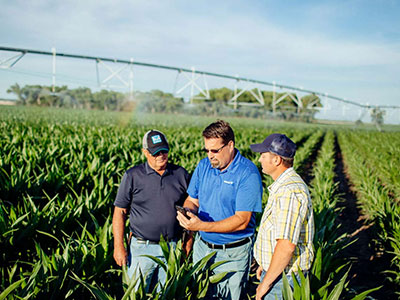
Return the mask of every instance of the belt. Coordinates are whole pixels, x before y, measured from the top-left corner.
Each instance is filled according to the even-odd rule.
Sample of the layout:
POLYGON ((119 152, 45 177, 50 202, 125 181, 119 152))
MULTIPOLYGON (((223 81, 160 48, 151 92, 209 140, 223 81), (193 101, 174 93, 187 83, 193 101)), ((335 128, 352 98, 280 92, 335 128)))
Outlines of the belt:
POLYGON ((252 241, 251 237, 247 237, 244 239, 234 242, 221 245, 217 244, 210 243, 206 241, 202 238, 200 236, 200 238, 209 248, 214 249, 222 249, 233 248, 241 246, 250 242, 251 241, 252 241))
MULTIPOLYGON (((137 243, 148 244, 159 244, 159 241, 157 241, 147 240, 139 237, 135 237, 133 236, 136 240, 137 243)), ((165 239, 166 242, 175 242, 178 240, 174 239, 165 239)))
POLYGON ((143 239, 144 238, 135 237, 137 243, 146 244, 159 244, 159 242, 158 241, 154 241, 143 239))

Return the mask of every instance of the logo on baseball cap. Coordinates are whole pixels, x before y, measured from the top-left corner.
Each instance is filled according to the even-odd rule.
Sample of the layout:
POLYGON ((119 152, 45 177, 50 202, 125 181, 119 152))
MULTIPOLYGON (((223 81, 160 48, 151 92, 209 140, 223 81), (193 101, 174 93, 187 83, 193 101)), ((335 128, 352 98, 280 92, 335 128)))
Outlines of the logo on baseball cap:
POLYGON ((155 130, 151 130, 147 132, 146 133, 143 138, 143 148, 148 150, 152 156, 153 155, 154 155, 160 151, 163 150, 168 152, 169 151, 169 147, 168 142, 166 137, 162 132, 155 130))

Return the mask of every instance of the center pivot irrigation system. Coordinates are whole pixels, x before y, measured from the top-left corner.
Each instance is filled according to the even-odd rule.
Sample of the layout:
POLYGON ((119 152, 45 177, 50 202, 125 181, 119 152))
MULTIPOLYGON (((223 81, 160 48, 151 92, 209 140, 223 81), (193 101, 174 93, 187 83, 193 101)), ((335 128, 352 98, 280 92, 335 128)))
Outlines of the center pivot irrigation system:
POLYGON ((82 55, 59 53, 53 47, 51 52, 37 50, 6 47, 0 47, 0 50, 10 54, 11 56, 0 61, 0 68, 6 69, 10 69, 27 54, 34 54, 52 56, 53 60, 52 79, 53 92, 55 91, 56 73, 56 56, 68 58, 91 60, 96 62, 96 66, 97 82, 100 87, 112 88, 111 80, 115 79, 122 83, 124 87, 128 88, 131 96, 133 95, 133 65, 138 66, 169 70, 177 72, 174 88, 174 96, 181 96, 190 89, 190 102, 194 99, 209 99, 210 95, 206 79, 206 76, 234 80, 234 89, 233 96, 229 99, 228 104, 232 105, 236 110, 238 105, 257 106, 264 106, 264 100, 259 86, 261 85, 273 87, 273 98, 272 105, 273 113, 276 112, 277 104, 288 98, 297 105, 297 112, 304 108, 302 100, 297 94, 308 94, 318 96, 315 101, 308 103, 306 108, 311 109, 322 110, 317 105, 319 101, 318 97, 326 100, 331 99, 339 102, 344 105, 353 105, 360 108, 360 119, 364 116, 366 112, 374 108, 383 109, 400 109, 400 106, 359 104, 360 103, 331 95, 327 93, 323 93, 296 87, 258 80, 197 70, 163 65, 146 63, 135 61, 131 58, 130 60, 119 59, 82 55), (256 102, 241 102, 237 99, 245 92, 249 92, 256 102), (99 72, 99 66, 106 68, 110 74, 105 78, 101 80, 99 72), (181 74, 187 82, 182 87, 177 88, 178 79, 181 74), (121 72, 127 69, 129 67, 129 80, 124 79, 121 72), (119 68, 115 70, 110 66, 105 63, 109 63, 118 64, 119 68), (278 88, 286 91, 278 97, 276 91, 278 88), (244 84, 244 87, 238 88, 238 84, 244 84), (199 79, 203 79, 203 84, 199 83, 199 79), (195 92, 201 96, 195 96, 195 92))

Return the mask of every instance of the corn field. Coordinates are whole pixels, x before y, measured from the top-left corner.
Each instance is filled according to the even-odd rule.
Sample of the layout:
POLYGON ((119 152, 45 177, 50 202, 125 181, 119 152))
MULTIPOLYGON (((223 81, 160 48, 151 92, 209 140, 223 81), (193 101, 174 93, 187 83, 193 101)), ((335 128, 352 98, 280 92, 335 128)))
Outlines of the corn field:
MULTIPOLYGON (((160 290, 155 289, 146 293, 142 282, 137 293, 131 292, 135 282, 127 281, 125 272, 114 263, 111 220, 114 201, 121 178, 127 168, 146 161, 141 152, 141 140, 147 130, 155 128, 165 132, 170 142, 170 161, 182 166, 192 173, 200 159, 204 158, 201 134, 204 127, 216 118, 197 118, 174 115, 138 115, 127 113, 47 109, 23 107, 0 107, 0 272, 1 278, 0 299, 204 299, 208 286, 222 278, 203 268, 211 257, 206 257, 195 266, 183 256, 180 242, 175 250, 169 250, 165 241, 161 244, 168 263, 161 266, 167 270, 167 280, 160 290)), ((273 123, 260 120, 240 119, 228 119, 235 132, 237 149, 260 168, 257 154, 250 151, 249 145, 261 142, 269 133, 278 132, 288 135, 298 146, 294 167, 308 182, 312 196, 316 232, 314 240, 315 260, 307 277, 301 276, 300 282, 296 282, 293 291, 286 285, 284 299, 368 299, 388 297, 396 300, 400 292, 400 180, 398 168, 400 164, 400 132, 393 131, 381 133, 373 130, 353 130, 343 127, 273 123), (346 205, 343 194, 339 189, 340 180, 346 180, 354 193, 357 207, 365 225, 373 226, 375 232, 370 242, 377 256, 388 262, 385 270, 379 270, 380 281, 354 287, 350 275, 355 261, 342 253, 358 241, 350 235, 358 228, 343 228, 338 219, 346 205), (340 179, 337 169, 338 157, 344 166, 346 179, 340 179)), ((252 273, 246 299, 254 297, 255 274, 252 273)), ((272 179, 263 174, 264 189, 272 183, 272 179)), ((269 196, 264 191, 263 204, 269 196)))

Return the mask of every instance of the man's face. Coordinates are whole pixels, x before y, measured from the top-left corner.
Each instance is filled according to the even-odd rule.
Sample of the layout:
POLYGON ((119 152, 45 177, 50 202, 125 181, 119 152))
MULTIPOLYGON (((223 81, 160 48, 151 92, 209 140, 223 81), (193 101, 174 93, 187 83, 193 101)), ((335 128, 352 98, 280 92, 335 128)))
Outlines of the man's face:
POLYGON ((261 164, 262 168, 262 172, 269 175, 272 175, 276 168, 276 161, 277 157, 276 155, 269 152, 263 152, 265 153, 261 153, 261 155, 259 159, 259 161, 261 164))
POLYGON ((229 141, 228 144, 224 144, 223 139, 221 138, 212 138, 208 139, 204 138, 204 147, 206 151, 208 151, 207 155, 213 168, 217 168, 223 170, 230 164, 233 159, 234 145, 233 141, 229 141))
POLYGON ((168 161, 168 152, 162 150, 155 154, 154 156, 150 154, 150 153, 148 150, 144 149, 143 152, 151 168, 155 170, 163 170, 166 168, 168 161))

